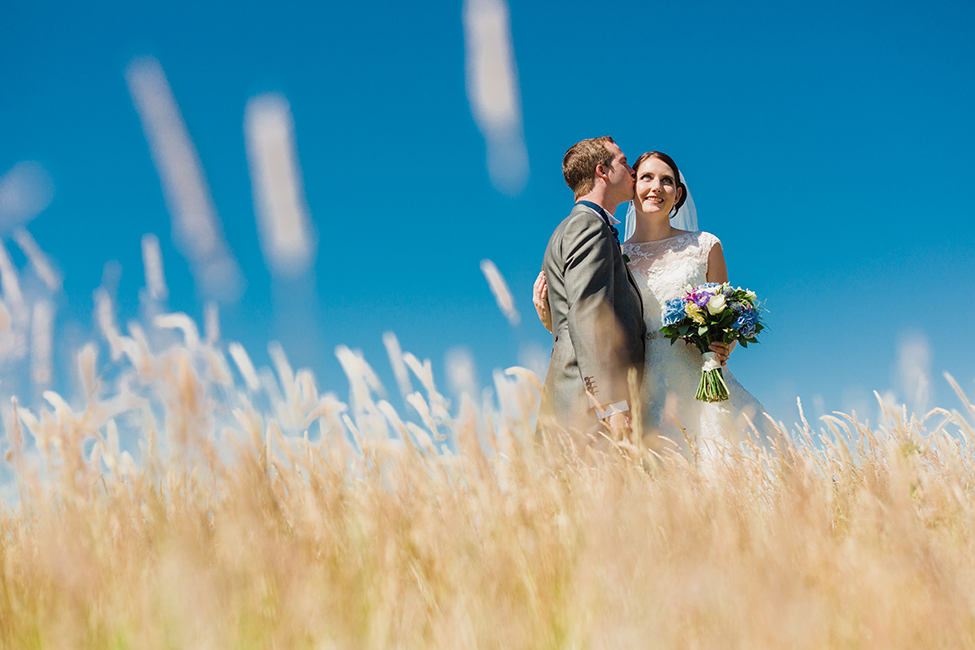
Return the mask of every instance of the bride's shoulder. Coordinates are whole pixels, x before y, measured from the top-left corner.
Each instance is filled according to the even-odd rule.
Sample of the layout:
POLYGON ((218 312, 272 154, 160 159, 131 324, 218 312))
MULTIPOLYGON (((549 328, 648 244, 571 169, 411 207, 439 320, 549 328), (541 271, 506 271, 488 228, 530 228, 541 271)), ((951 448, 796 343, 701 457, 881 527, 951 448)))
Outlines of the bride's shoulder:
POLYGON ((700 246, 708 249, 712 248, 716 244, 721 244, 720 239, 715 235, 706 231, 699 231, 695 233, 697 241, 700 246))

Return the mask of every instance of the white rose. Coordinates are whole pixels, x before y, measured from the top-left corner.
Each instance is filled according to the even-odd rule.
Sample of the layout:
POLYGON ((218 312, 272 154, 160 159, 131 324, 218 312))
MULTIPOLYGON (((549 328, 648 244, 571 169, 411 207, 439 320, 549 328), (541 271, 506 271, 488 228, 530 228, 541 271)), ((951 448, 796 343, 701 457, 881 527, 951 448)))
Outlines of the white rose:
POLYGON ((757 297, 756 293, 750 290, 751 289, 746 289, 745 293, 747 297, 753 300, 757 297))
POLYGON ((708 301, 707 306, 708 312, 712 315, 716 315, 722 312, 726 306, 725 298, 723 294, 716 294, 708 301))

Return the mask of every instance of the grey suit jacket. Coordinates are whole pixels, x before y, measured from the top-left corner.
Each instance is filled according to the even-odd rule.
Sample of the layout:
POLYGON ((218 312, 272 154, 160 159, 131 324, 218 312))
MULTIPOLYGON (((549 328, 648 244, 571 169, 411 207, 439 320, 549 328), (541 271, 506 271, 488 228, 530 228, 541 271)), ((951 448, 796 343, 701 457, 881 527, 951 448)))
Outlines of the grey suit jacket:
POLYGON ((627 380, 628 368, 636 368, 642 380, 646 329, 640 292, 622 257, 620 245, 603 219, 588 207, 576 205, 550 238, 543 261, 553 328, 553 350, 546 378, 538 429, 551 428, 555 425, 564 429, 593 433, 600 429, 600 423, 593 408, 592 399, 604 406, 630 399, 627 380))

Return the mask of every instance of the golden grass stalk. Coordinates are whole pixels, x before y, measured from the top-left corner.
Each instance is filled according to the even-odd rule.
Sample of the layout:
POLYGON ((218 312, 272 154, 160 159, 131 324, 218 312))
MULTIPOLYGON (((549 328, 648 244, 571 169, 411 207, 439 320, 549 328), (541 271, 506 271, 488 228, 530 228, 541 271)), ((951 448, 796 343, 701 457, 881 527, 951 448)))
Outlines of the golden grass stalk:
POLYGON ((883 425, 868 427, 854 415, 826 415, 818 432, 808 421, 761 444, 752 439, 707 452, 653 452, 637 441, 581 449, 552 433, 536 440, 531 412, 537 405, 539 379, 521 368, 495 378, 501 405, 478 406, 466 395, 453 412, 434 386, 428 363, 408 363, 428 391, 410 395, 421 421, 399 415, 389 402, 375 399, 374 374, 358 353, 339 350, 354 393, 352 409, 333 395, 320 396, 308 370, 293 372, 279 347, 274 352, 281 403, 261 394, 207 378, 212 343, 190 336, 192 343, 145 351, 141 359, 153 372, 137 370, 126 355, 99 375, 118 377, 110 387, 96 383, 92 348, 78 356, 86 395, 78 404, 48 392, 47 404, 30 410, 14 402, 4 425, 20 498, 0 513, 0 645, 12 648, 85 647, 476 648, 697 648, 969 647, 975 644, 975 477, 970 424, 961 413, 936 410, 921 419, 890 409, 883 425))

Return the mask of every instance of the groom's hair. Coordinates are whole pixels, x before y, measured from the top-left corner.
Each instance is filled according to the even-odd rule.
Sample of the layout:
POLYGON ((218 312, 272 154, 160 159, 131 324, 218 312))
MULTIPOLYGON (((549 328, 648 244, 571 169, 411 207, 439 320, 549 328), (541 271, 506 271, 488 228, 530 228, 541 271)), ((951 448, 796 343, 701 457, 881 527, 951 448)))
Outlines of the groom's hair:
POLYGON ((608 135, 602 137, 583 140, 573 145, 565 154, 563 160, 563 172, 566 183, 576 197, 582 196, 590 192, 595 184, 595 174, 597 165, 610 166, 613 155, 605 146, 610 143, 615 144, 614 140, 608 135))

